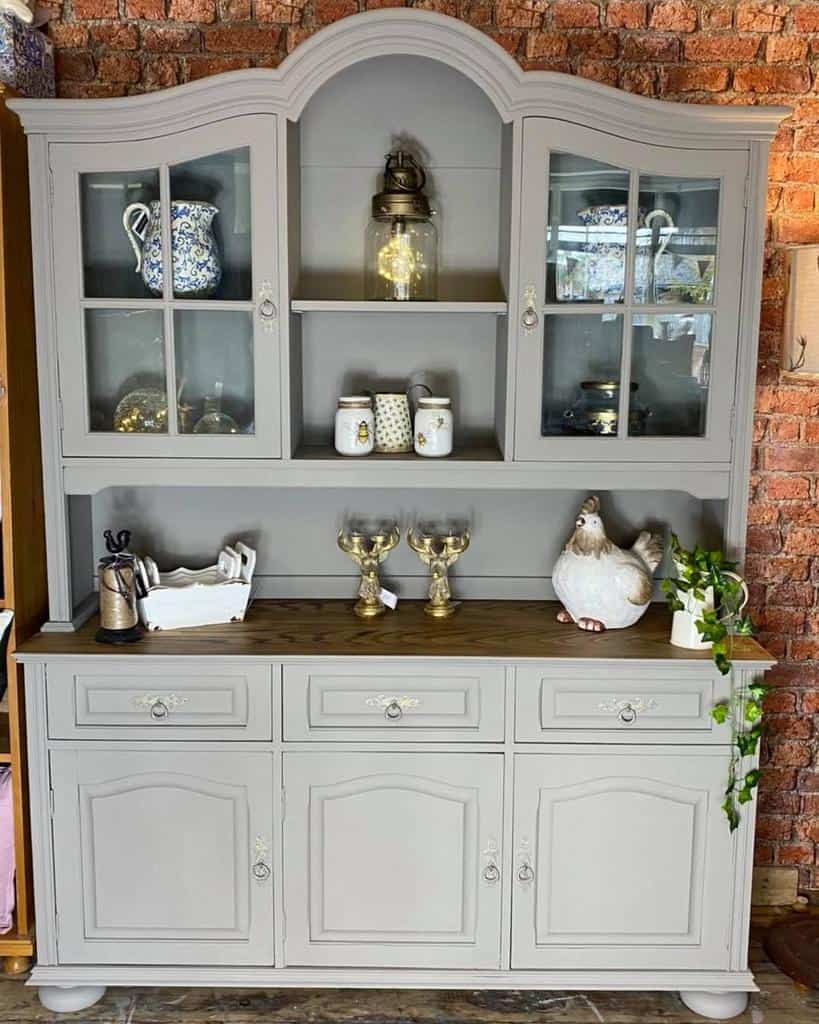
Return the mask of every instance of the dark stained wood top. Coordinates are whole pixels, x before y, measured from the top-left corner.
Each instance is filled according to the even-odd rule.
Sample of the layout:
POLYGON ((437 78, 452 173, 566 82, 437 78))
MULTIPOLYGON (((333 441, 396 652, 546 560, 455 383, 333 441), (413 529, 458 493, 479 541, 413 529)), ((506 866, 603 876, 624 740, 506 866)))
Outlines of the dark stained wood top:
MULTIPOLYGON (((434 620, 424 614, 421 601, 405 601, 376 620, 360 621, 352 612, 352 601, 263 601, 254 601, 244 622, 151 633, 131 645, 109 646, 95 643, 96 617, 74 633, 40 633, 22 646, 21 653, 30 658, 100 655, 150 656, 248 656, 270 658, 329 656, 393 657, 397 656, 498 658, 507 660, 564 658, 635 659, 708 662, 711 654, 675 648, 669 644, 670 614, 664 604, 652 605, 638 624, 630 629, 591 634, 556 621, 557 602, 466 601, 450 619, 434 620)), ((772 659, 753 639, 738 638, 733 655, 735 661, 773 663, 772 659)))

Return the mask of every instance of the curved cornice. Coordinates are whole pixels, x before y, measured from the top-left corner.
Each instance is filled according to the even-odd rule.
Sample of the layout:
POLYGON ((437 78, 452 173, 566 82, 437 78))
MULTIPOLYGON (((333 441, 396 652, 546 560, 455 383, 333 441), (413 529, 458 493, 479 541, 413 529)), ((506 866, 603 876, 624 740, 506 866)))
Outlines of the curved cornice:
POLYGON ((414 55, 438 60, 478 83, 506 122, 522 116, 549 116, 583 124, 626 137, 669 145, 743 147, 751 140, 770 140, 788 108, 678 104, 644 98, 575 76, 549 72, 525 72, 498 44, 476 29, 459 20, 435 13, 401 8, 354 15, 326 27, 304 42, 277 69, 254 69, 230 72, 154 93, 118 99, 88 100, 12 100, 9 105, 18 113, 28 133, 46 133, 55 139, 99 141, 149 139, 240 114, 270 112, 297 119, 314 93, 339 72, 360 61, 379 56, 414 55))

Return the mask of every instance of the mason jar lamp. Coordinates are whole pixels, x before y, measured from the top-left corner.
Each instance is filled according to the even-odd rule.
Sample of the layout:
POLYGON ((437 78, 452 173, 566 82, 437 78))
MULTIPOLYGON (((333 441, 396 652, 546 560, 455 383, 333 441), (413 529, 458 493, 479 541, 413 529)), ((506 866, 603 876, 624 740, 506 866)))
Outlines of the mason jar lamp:
POLYGON ((437 232, 431 220, 433 214, 423 190, 427 176, 420 164, 406 151, 398 150, 387 155, 382 191, 372 197, 372 216, 366 231, 365 291, 367 299, 394 301, 433 300, 437 298, 437 232))

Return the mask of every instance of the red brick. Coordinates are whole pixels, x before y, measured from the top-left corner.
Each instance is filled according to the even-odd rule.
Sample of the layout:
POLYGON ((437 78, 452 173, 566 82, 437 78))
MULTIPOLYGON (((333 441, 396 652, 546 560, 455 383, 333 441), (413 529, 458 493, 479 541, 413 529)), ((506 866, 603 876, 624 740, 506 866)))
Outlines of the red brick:
POLYGON ((165 0, 126 0, 125 7, 125 13, 128 18, 145 20, 150 21, 159 21, 164 19, 165 15, 165 0))
POLYGON ((813 734, 812 722, 808 719, 797 715, 779 714, 773 714, 766 719, 766 732, 772 736, 781 736, 795 740, 800 739, 805 740, 810 739, 813 734))
POLYGON ((681 67, 669 69, 663 73, 663 80, 664 92, 668 93, 703 92, 720 92, 728 86, 729 72, 727 68, 708 67, 698 68, 681 67))
POLYGON ((674 37, 654 36, 630 36, 625 39, 622 52, 623 60, 627 62, 649 63, 660 62, 673 62, 679 60, 680 48, 680 41, 674 37))
POLYGON ((105 46, 111 49, 120 50, 133 50, 138 48, 139 39, 137 27, 129 24, 115 23, 117 24, 104 24, 91 26, 90 31, 91 40, 96 44, 105 46))
POLYGON ((612 0, 608 4, 606 10, 606 24, 614 28, 637 29, 644 27, 646 23, 647 13, 646 4, 632 0, 612 0))
POLYGON ((80 48, 86 46, 88 39, 88 28, 82 25, 71 23, 48 22, 48 34, 57 48, 80 48))
POLYGON ((757 627, 762 631, 783 635, 803 634, 806 616, 804 610, 768 607, 761 610, 756 617, 757 627))
POLYGON ((791 821, 788 817, 777 816, 766 814, 760 814, 757 816, 756 833, 759 838, 763 840, 787 840, 791 838, 792 832, 792 826, 791 821))
POLYGON ((82 99, 112 98, 124 96, 126 92, 126 86, 122 84, 93 82, 82 83, 68 82, 58 82, 57 89, 57 94, 59 98, 82 99))
POLYGON ((819 660, 819 639, 811 637, 798 637, 793 639, 791 646, 791 656, 794 661, 799 661, 803 660, 808 661, 819 660))
POLYGON ((752 61, 759 51, 761 36, 707 35, 698 35, 687 38, 684 42, 684 57, 688 60, 701 63, 717 63, 729 61, 752 61))
MULTIPOLYGON (((779 417, 774 418, 770 421, 769 438, 775 442, 790 442, 799 440, 801 423, 800 419, 793 417, 779 417)), ((781 324, 782 320, 781 313, 781 306, 777 303, 777 323, 781 324)))
POLYGON ((793 580, 806 580, 809 573, 809 561, 807 557, 785 556, 767 557, 751 554, 746 560, 746 572, 749 579, 763 579, 775 582, 793 580))
POLYGON ((819 4, 800 4, 794 8, 793 20, 794 28, 799 32, 819 32, 819 4))
POLYGON ((118 15, 118 9, 117 0, 74 0, 73 7, 73 11, 75 19, 84 20, 103 19, 108 18, 115 19, 118 15))
POLYGON ((219 0, 218 7, 219 19, 222 21, 247 21, 251 19, 252 15, 252 11, 251 0, 219 0))
POLYGON ((697 8, 691 4, 674 0, 669 2, 657 3, 652 10, 650 26, 661 31, 680 32, 690 32, 695 30, 697 26, 697 8))
POLYGON ((795 789, 797 785, 797 774, 794 769, 765 766, 762 771, 759 783, 760 792, 785 791, 790 791, 795 789))
POLYGON ((776 237, 778 241, 787 243, 808 244, 819 242, 819 214, 798 217, 784 216, 776 218, 776 237))
POLYGON ((524 33, 519 30, 488 30, 487 34, 500 46, 514 56, 519 50, 524 33))
POLYGON ((808 744, 795 740, 785 740, 774 745, 771 755, 771 764, 776 766, 793 767, 807 767, 811 762, 811 750, 808 744))
POLYGON ((779 845, 776 850, 776 860, 778 864, 787 864, 791 865, 808 864, 813 864, 813 844, 803 842, 801 843, 792 843, 779 845))
POLYGON ((808 42, 795 36, 770 36, 767 40, 765 51, 765 58, 769 63, 786 62, 795 62, 804 60, 807 56, 808 42))
POLYGON ((809 447, 783 446, 783 447, 763 449, 763 469, 777 471, 814 472, 819 472, 819 450, 809 447))
POLYGON ((200 49, 200 34, 198 29, 185 27, 165 26, 152 27, 143 28, 142 37, 142 49, 147 51, 166 52, 194 51, 200 49))
POLYGON ((791 502, 780 506, 783 522, 792 523, 801 526, 819 526, 819 504, 805 501, 806 502, 791 502))
POLYGON ((804 423, 804 438, 807 443, 819 443, 819 420, 809 420, 804 423))
POLYGON ((139 60, 136 56, 124 53, 107 54, 101 58, 98 65, 98 76, 101 81, 116 83, 135 83, 140 80, 141 68, 139 60))
POLYGON ((749 506, 748 513, 748 521, 749 525, 768 526, 778 523, 779 519, 779 507, 776 505, 761 503, 753 503, 749 506))
POLYGON ((171 20, 177 21, 210 24, 216 19, 216 0, 170 0, 168 16, 171 20))
POLYGON ((656 80, 656 73, 653 68, 642 67, 626 68, 622 73, 619 86, 626 91, 646 96, 653 96, 655 92, 656 80))
POLYGON ((792 692, 784 690, 774 690, 765 697, 764 705, 766 713, 785 713, 795 711, 796 707, 796 695, 792 692))
POLYGON ((766 194, 766 212, 770 214, 774 213, 777 209, 779 207, 782 195, 782 188, 778 186, 768 186, 766 194))
POLYGON ((793 186, 784 190, 784 204, 787 211, 804 213, 813 211, 814 207, 814 189, 806 186, 793 186))
POLYGON ((786 388, 772 388, 765 387, 757 389, 756 404, 757 411, 765 413, 778 413, 809 416, 813 416, 819 414, 819 389, 802 387, 786 388))
POLYGON ((785 541, 784 549, 787 553, 819 555, 819 530, 808 527, 793 527, 788 531, 785 541))
POLYGON ((819 843, 819 819, 812 819, 808 817, 804 820, 797 822, 795 832, 797 837, 808 840, 815 843, 819 843))
POLYGON ((760 93, 802 93, 808 91, 811 83, 809 68, 803 67, 773 66, 754 65, 738 68, 734 74, 734 89, 739 92, 745 91, 760 93))
POLYGON ((613 86, 617 86, 618 74, 617 69, 611 62, 589 61, 583 61, 576 67, 576 73, 581 77, 613 86))
POLYGON ((543 14, 548 6, 547 0, 498 0, 495 14, 496 24, 500 27, 533 29, 541 26, 543 14))
MULTIPOLYGON (((766 814, 785 814, 793 816, 799 813, 802 799, 798 793, 792 792, 768 792, 759 794, 758 803, 759 811, 766 814)), ((789 835, 783 838, 790 838, 789 835)))
POLYGON ((264 27, 250 23, 242 25, 221 25, 203 30, 204 49, 208 51, 240 53, 253 53, 274 51, 278 45, 282 30, 276 27, 264 27))
POLYGON ((593 32, 584 31, 571 34, 569 38, 569 49, 572 54, 581 54, 591 59, 611 59, 616 57, 619 49, 619 35, 614 32, 603 32, 599 31, 593 32))
POLYGON ((230 71, 250 67, 250 59, 236 56, 232 57, 218 56, 194 56, 185 58, 184 57, 188 80, 193 80, 230 71))
MULTIPOLYGON (((280 0, 256 0, 254 8, 256 20, 262 22, 271 22, 281 24, 296 24, 301 18, 304 6, 301 0, 291 3, 280 2, 280 0)), ((472 18, 468 19, 473 25, 478 23, 472 18)), ((394 6, 403 6, 403 2, 397 2, 394 6)))
POLYGON ((774 846, 773 844, 755 839, 754 854, 754 865, 763 865, 770 864, 773 862, 774 846))
POLYGON ((811 816, 819 819, 819 794, 810 794, 802 797, 802 813, 807 816, 811 816))
POLYGON ((766 3, 742 3, 737 6, 736 17, 736 28, 740 31, 779 32, 790 9, 784 4, 766 3))
POLYGON ((812 715, 819 714, 819 690, 814 690, 802 693, 800 706, 803 714, 808 714, 812 715))
POLYGON ((702 7, 700 12, 701 24, 704 29, 719 30, 725 30, 730 29, 733 25, 733 20, 734 8, 732 4, 719 4, 715 5, 702 7))
POLYGON ((91 55, 85 51, 76 53, 58 50, 55 55, 55 70, 58 78, 62 81, 89 82, 94 78, 95 72, 94 65, 91 55))
MULTIPOLYGON (((493 23, 493 0, 473 0, 462 7, 460 16, 468 23, 474 26, 488 30, 493 23)), ((394 0, 394 6, 404 6, 403 0, 394 0)))
POLYGON ((798 775, 796 787, 801 793, 819 793, 819 771, 801 771, 798 775))
POLYGON ((358 9, 356 0, 313 0, 313 11, 315 20, 321 24, 329 24, 349 15, 357 13, 358 9))
POLYGON ((545 32, 541 31, 528 34, 526 42, 526 56, 532 59, 545 58, 552 59, 564 57, 568 51, 568 41, 565 35, 554 32, 545 32))
POLYGON ((747 532, 747 544, 748 550, 755 553, 768 554, 775 554, 781 550, 781 539, 779 531, 768 527, 750 526, 747 532))
POLYGON ((771 586, 767 592, 767 601, 769 605, 807 608, 813 605, 815 597, 815 590, 811 583, 797 581, 791 581, 771 586))
POLYGON ((168 56, 155 56, 147 59, 143 69, 142 84, 147 92, 170 87, 176 85, 182 80, 180 66, 177 58, 168 56))
POLYGON ((558 28, 589 28, 599 26, 599 10, 596 4, 577 0, 570 0, 570 2, 557 2, 552 5, 551 12, 554 25, 558 28))

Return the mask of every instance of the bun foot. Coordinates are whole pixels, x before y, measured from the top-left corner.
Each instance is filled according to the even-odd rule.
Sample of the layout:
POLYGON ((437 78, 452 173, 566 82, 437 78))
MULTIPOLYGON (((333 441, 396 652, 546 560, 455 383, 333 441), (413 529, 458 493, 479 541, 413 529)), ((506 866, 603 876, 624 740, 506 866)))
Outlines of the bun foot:
POLYGON ((571 623, 575 621, 565 608, 562 608, 557 612, 556 617, 557 621, 564 623, 571 623))
POLYGON ((681 991, 679 994, 682 1001, 692 1012, 711 1020, 729 1020, 744 1012, 748 1004, 749 997, 747 992, 721 992, 715 993, 696 991, 681 991))
POLYGON ((595 632, 603 632, 606 628, 603 622, 585 617, 577 620, 578 627, 586 631, 595 632))
POLYGON ((73 1013, 89 1008, 100 1000, 104 995, 106 990, 105 986, 57 986, 48 985, 39 987, 38 994, 40 1001, 45 1008, 55 1013, 73 1013))

